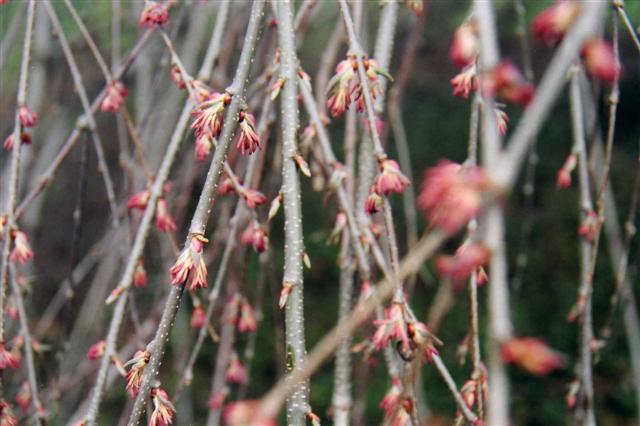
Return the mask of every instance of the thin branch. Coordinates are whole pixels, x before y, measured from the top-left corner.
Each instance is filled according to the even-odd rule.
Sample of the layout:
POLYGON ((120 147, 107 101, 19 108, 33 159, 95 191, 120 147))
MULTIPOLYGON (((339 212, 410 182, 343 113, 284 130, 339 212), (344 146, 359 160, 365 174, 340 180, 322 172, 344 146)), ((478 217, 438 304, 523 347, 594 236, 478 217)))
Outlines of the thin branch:
POLYGON ((625 7, 624 0, 613 0, 613 5, 621 19, 631 38, 635 46, 640 54, 640 41, 636 32, 626 12, 625 7))

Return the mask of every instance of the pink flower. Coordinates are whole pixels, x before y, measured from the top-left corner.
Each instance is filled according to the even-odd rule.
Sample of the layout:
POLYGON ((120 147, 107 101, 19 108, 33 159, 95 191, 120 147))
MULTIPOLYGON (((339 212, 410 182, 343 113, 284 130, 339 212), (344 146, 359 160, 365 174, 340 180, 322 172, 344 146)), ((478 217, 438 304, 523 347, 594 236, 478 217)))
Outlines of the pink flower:
POLYGON ((144 371, 150 360, 151 354, 145 350, 137 350, 132 359, 127 362, 122 366, 125 368, 130 366, 130 368, 126 375, 126 388, 131 398, 136 398, 140 388, 144 371))
POLYGON ((508 102, 525 106, 529 104, 534 96, 534 88, 532 84, 526 81, 516 66, 508 61, 502 61, 499 65, 486 75, 483 81, 483 90, 490 96, 496 95, 508 102))
MULTIPOLYGON (((12 150, 13 148, 13 133, 11 133, 4 141, 3 146, 5 150, 12 150)), ((24 132, 22 133, 21 134, 21 143, 24 145, 31 145, 32 143, 32 139, 30 134, 24 132)))
POLYGON ((0 400, 0 426, 18 426, 18 421, 14 416, 11 409, 10 405, 3 400, 0 400))
POLYGON ((478 86, 477 77, 477 68, 475 62, 466 67, 458 74, 449 81, 453 89, 453 95, 467 100, 471 91, 476 91, 478 86))
POLYGON ((248 374, 246 369, 239 360, 238 356, 234 353, 231 357, 226 373, 225 378, 228 383, 234 383, 239 384, 246 383, 248 374))
POLYGON ((568 156, 563 165, 561 169, 557 172, 556 186, 560 189, 565 189, 571 187, 571 173, 575 168, 577 164, 577 156, 573 153, 568 156))
POLYGON ((158 387, 152 388, 150 393, 154 408, 149 421, 149 426, 167 426, 173 423, 173 416, 175 412, 175 408, 171 402, 167 392, 158 387))
POLYGON ((393 302, 390 308, 386 309, 384 319, 378 320, 374 320, 373 324, 378 327, 373 336, 372 337, 372 342, 377 350, 384 349, 390 341, 395 340, 400 342, 403 350, 408 351, 410 346, 406 323, 404 317, 404 310, 402 304, 397 302, 393 302))
POLYGON ((432 334, 424 323, 416 321, 408 324, 406 329, 411 340, 422 355, 424 361, 431 362, 434 355, 438 355, 438 351, 435 347, 436 344, 441 345, 442 343, 437 337, 432 334))
POLYGON ((591 39, 583 44, 581 51, 581 55, 584 61, 587 71, 593 76, 605 84, 610 85, 614 83, 619 78, 620 72, 620 66, 617 61, 611 44, 601 39, 591 39))
POLYGON ((27 236, 24 232, 18 231, 13 232, 14 243, 14 247, 10 255, 10 260, 13 262, 18 262, 23 265, 28 261, 33 258, 34 255, 29 243, 27 236))
POLYGON ((149 201, 151 194, 149 190, 145 190, 134 194, 130 196, 127 205, 128 209, 132 209, 145 210, 149 201))
POLYGON ((170 270, 172 285, 180 285, 188 281, 190 290, 194 290, 207 287, 207 269, 204 260, 203 252, 204 244, 208 241, 202 235, 192 235, 190 245, 184 248, 176 262, 170 270))
POLYGON ((437 166, 427 170, 421 188, 417 201, 418 206, 424 211, 431 224, 442 228, 450 234, 455 233, 472 218, 478 214, 482 206, 482 191, 491 186, 486 173, 480 168, 463 166, 443 159, 437 166))
POLYGON ((460 68, 466 67, 475 61, 479 50, 479 43, 475 21, 469 20, 461 25, 455 32, 449 52, 449 56, 454 65, 460 68))
POLYGON ((237 323, 237 327, 238 331, 243 332, 255 332, 257 329, 257 321, 254 309, 245 299, 241 306, 239 315, 237 323))
POLYGON ((575 21, 581 8, 577 2, 570 0, 560 0, 551 6, 545 9, 534 18, 532 25, 532 33, 537 39, 548 45, 554 45, 560 41, 575 21))
POLYGON ((368 197, 367 197, 364 208, 366 213, 370 214, 374 214, 379 212, 382 210, 383 200, 381 196, 376 192, 375 187, 370 190, 368 197))
POLYGON ((261 142, 255 130, 255 119, 252 114, 241 111, 239 115, 240 135, 238 139, 236 147, 237 147, 242 155, 252 155, 256 150, 261 148, 261 142))
POLYGON ((248 401, 240 401, 228 404, 223 413, 223 423, 229 426, 245 426, 249 425, 254 426, 277 426, 275 419, 269 418, 256 418, 260 401, 254 400, 248 401))
POLYGON ((106 343, 105 340, 100 340, 94 344, 90 347, 87 353, 87 358, 91 360, 95 360, 99 359, 104 355, 106 347, 106 343))
POLYGON ((134 287, 139 288, 146 288, 148 279, 146 271, 144 267, 143 259, 140 258, 135 266, 133 278, 133 283, 134 287))
POLYGON ((515 338, 503 344, 501 348, 502 356, 505 362, 515 364, 535 375, 545 375, 556 369, 563 367, 565 363, 562 356, 550 348, 541 339, 530 337, 515 338))
POLYGON ((186 84, 183 78, 183 76, 178 65, 174 63, 171 67, 170 72, 170 76, 173 83, 179 90, 182 90, 186 88, 186 84))
POLYGON ((333 117, 337 117, 343 114, 349 106, 351 102, 351 93, 352 91, 351 84, 355 77, 355 72, 357 65, 353 59, 347 59, 338 63, 336 67, 336 73, 328 83, 327 94, 327 101, 326 105, 333 117))
POLYGON ((190 325, 193 328, 200 329, 205 325, 206 321, 206 310, 200 305, 195 306, 191 316, 190 325))
POLYGON ((268 246, 269 241, 267 232, 265 228, 260 225, 257 221, 252 221, 248 226, 243 233, 241 237, 241 242, 244 244, 253 246, 254 250, 260 253, 264 252, 268 246))
POLYGON ((400 400, 402 395, 402 384, 399 378, 393 376, 391 387, 386 394, 380 403, 380 408, 384 411, 386 419, 387 418, 391 417, 396 411, 400 404, 400 400))
POLYGON ((107 87, 106 94, 102 102, 100 107, 102 112, 109 112, 114 113, 119 112, 128 94, 128 90, 121 81, 117 81, 112 83, 107 87))
POLYGON ((409 178, 408 180, 401 171, 400 167, 396 161, 388 159, 385 159, 380 162, 381 171, 376 180, 375 185, 375 192, 380 195, 388 195, 393 192, 402 193, 410 184, 409 178))
POLYGON ((175 221, 168 211, 168 205, 165 199, 162 198, 157 201, 156 220, 156 226, 160 232, 171 232, 175 231, 176 227, 175 221))
POLYGON ((38 121, 38 117, 37 113, 32 110, 27 106, 23 106, 19 108, 19 117, 20 121, 24 127, 29 128, 34 127, 38 121))
POLYGON ((222 196, 231 193, 235 192, 235 186, 232 180, 227 175, 222 181, 219 188, 219 195, 222 196))
POLYGON ((194 108, 192 115, 196 118, 190 127, 195 130, 196 136, 208 131, 212 138, 219 136, 224 119, 223 115, 225 107, 231 102, 231 96, 227 93, 221 93, 215 92, 209 95, 208 99, 202 102, 194 108))
POLYGON ((267 202, 266 196, 259 191, 252 189, 243 189, 241 192, 242 197, 243 197, 248 208, 253 209, 267 202))
POLYGON ((578 234, 589 241, 593 241, 597 234, 599 227, 599 222, 598 215, 592 210, 588 210, 585 217, 580 225, 578 230, 578 234))
POLYGON ((25 414, 30 407, 32 398, 31 389, 29 383, 26 379, 22 384, 15 398, 16 403, 25 414))
POLYGON ((147 0, 144 8, 140 17, 139 24, 141 28, 155 28, 168 25, 169 20, 168 7, 166 3, 159 3, 155 1, 147 0))
POLYGON ((214 139, 209 131, 205 130, 197 135, 195 141, 195 152, 196 160, 201 162, 206 160, 210 153, 212 148, 213 148, 215 139, 214 139))
POLYGON ((470 277, 471 273, 480 267, 486 265, 490 258, 490 250, 481 244, 473 243, 469 243, 462 246, 457 250, 455 256, 440 256, 436 261, 436 267, 439 274, 450 279, 455 283, 460 283, 465 281, 470 277))

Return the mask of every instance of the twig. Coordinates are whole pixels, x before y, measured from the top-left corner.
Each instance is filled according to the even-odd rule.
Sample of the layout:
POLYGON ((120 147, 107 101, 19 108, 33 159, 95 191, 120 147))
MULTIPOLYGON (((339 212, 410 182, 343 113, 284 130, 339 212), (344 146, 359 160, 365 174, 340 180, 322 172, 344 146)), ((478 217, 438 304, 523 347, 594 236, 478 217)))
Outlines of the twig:
POLYGON ((640 54, 640 41, 637 34, 635 29, 630 21, 625 9, 624 0, 613 0, 613 5, 625 26, 635 46, 640 54))
MULTIPOLYGON (((243 99, 244 89, 258 32, 265 0, 254 0, 248 27, 233 84, 226 91, 232 95, 232 100, 228 108, 223 128, 193 217, 187 238, 187 244, 192 235, 204 235, 210 211, 211 204, 228 147, 237 123, 237 118, 243 99)), ((134 403, 134 407, 128 422, 129 426, 136 425, 146 408, 146 403, 150 389, 158 373, 159 367, 169 335, 180 301, 184 288, 184 284, 173 286, 169 293, 162 317, 155 336, 150 346, 151 357, 149 363, 146 367, 138 395, 134 403)))
MULTIPOLYGON (((11 234, 16 225, 19 216, 15 213, 19 178, 22 126, 19 115, 20 108, 26 104, 27 86, 33 29, 35 4, 34 0, 28 1, 24 40, 17 95, 16 108, 14 119, 14 127, 12 135, 14 141, 13 145, 10 169, 9 191, 5 211, 7 219, 3 237, 2 260, 0 274, 0 312, 4 313, 9 271, 9 259, 12 239, 11 234)), ((4 344, 4 315, 0 313, 0 341, 4 344)))

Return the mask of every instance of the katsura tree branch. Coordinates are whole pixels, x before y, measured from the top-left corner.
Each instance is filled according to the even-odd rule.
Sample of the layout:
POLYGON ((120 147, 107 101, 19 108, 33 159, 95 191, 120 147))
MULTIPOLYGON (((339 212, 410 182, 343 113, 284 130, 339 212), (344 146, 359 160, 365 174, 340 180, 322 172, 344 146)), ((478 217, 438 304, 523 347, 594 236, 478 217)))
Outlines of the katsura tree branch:
MULTIPOLYGON (((581 334, 579 341, 580 360, 577 373, 580 384, 580 395, 577 415, 578 421, 582 424, 595 425, 593 406, 592 359, 591 342, 593 338, 592 309, 591 297, 592 293, 592 278, 589 271, 592 253, 594 249, 593 243, 583 236, 580 240, 580 284, 578 305, 580 310, 581 334)), ((580 216, 582 221, 589 219, 589 213, 593 211, 588 166, 588 160, 585 140, 584 117, 578 79, 581 71, 580 66, 575 66, 572 71, 570 85, 570 102, 574 143, 574 151, 578 157, 578 173, 580 185, 580 216)))
MULTIPOLYGON (((277 4, 278 32, 278 43, 281 53, 280 68, 281 76, 284 80, 281 96, 282 144, 282 187, 285 221, 283 291, 289 291, 285 307, 285 325, 287 364, 287 372, 298 371, 306 355, 305 340, 303 293, 303 265, 304 247, 301 206, 300 183, 295 158, 297 154, 297 137, 299 114, 297 103, 297 75, 298 63, 294 37, 292 4, 288 0, 277 4)), ((309 402, 309 385, 306 380, 296 383, 287 403, 287 424, 297 426, 305 425, 305 414, 310 411, 309 402)))
MULTIPOLYGON (((241 106, 244 102, 243 95, 253 53, 259 30, 265 0, 254 0, 247 30, 235 77, 231 87, 226 90, 232 96, 232 100, 228 107, 224 124, 195 212, 192 219, 187 239, 188 245, 192 236, 205 234, 213 197, 226 155, 228 147, 233 136, 241 106)), ((145 369, 138 395, 128 422, 129 426, 135 426, 144 412, 151 387, 155 381, 164 351, 180 301, 185 285, 183 283, 171 287, 155 337, 149 346, 150 360, 145 369)))
POLYGON ((613 5, 629 34, 635 46, 640 54, 640 41, 636 32, 626 12, 625 7, 624 0, 613 0, 613 5))
POLYGON ((16 205, 20 165, 21 141, 21 136, 23 129, 19 114, 20 108, 26 104, 27 86, 33 29, 35 4, 35 0, 30 0, 28 4, 25 28, 25 32, 17 93, 16 108, 14 117, 13 144, 10 168, 9 190, 5 212, 7 216, 7 223, 4 229, 0 275, 0 314, 0 342, 4 344, 4 314, 9 275, 9 260, 11 248, 12 232, 19 217, 16 213, 16 205))

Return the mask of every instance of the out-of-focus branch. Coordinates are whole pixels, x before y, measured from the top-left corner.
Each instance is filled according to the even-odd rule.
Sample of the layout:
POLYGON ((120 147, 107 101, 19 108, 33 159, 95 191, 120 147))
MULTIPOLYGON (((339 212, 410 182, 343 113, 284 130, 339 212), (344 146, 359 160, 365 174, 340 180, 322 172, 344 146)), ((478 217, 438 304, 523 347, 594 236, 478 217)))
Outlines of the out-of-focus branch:
POLYGON ((613 5, 629 34, 635 46, 640 54, 640 41, 636 32, 626 12, 625 7, 624 0, 613 0, 613 5))

